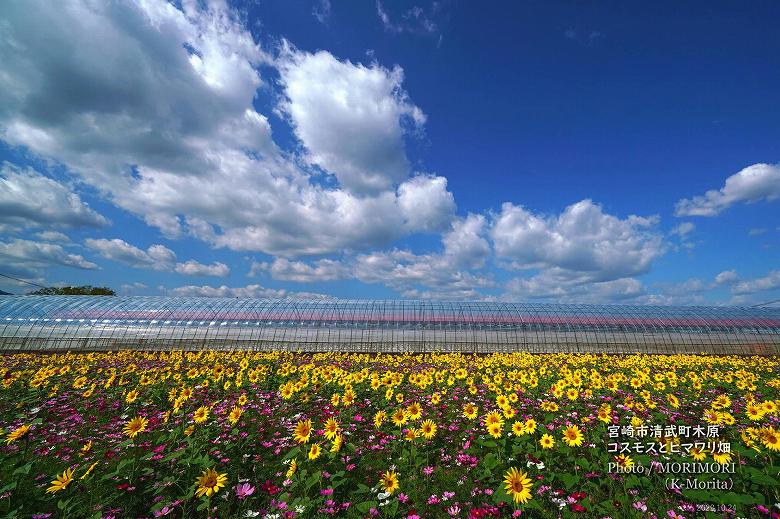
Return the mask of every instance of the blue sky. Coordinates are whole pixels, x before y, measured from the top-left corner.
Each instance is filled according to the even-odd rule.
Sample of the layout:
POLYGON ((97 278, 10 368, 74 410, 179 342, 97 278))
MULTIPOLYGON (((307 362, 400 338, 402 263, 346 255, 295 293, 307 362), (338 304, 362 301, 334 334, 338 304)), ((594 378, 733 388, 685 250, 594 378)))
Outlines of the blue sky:
MULTIPOLYGON (((774 37, 780 6, 773 2, 717 3, 588 4, 567 2, 310 2, 72 2, 12 1, 0 6, 0 201, 0 273, 42 284, 106 284, 125 294, 284 297, 364 297, 671 304, 753 304, 780 298, 780 39, 774 37)), ((6 279, 0 289, 23 294, 29 288, 6 279)))

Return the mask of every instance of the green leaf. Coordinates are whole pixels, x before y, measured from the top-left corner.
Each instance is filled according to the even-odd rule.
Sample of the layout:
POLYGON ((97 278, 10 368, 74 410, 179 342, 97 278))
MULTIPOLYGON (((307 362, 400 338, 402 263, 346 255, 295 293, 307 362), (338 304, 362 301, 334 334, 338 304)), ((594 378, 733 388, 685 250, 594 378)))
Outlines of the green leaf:
POLYGON ((493 501, 497 504, 504 502, 505 503, 512 503, 512 498, 508 494, 503 486, 501 486, 496 490, 495 490, 492 496, 493 501))
POLYGON ((641 482, 639 478, 635 475, 633 474, 629 474, 625 479, 625 484, 626 488, 634 488, 640 486, 641 482))
POLYGON ((299 455, 301 451, 301 447, 296 447, 289 451, 286 456, 285 459, 290 459, 295 458, 299 455))
POLYGON ((320 479, 321 475, 320 471, 318 471, 311 474, 311 475, 306 482, 305 486, 306 490, 307 490, 316 484, 320 479))
POLYGON ((580 477, 576 475, 572 474, 563 473, 558 475, 559 479, 563 482, 567 490, 571 489, 580 479, 580 477))
POLYGON ((776 486, 780 485, 780 482, 772 477, 757 469, 752 467, 747 467, 746 470, 750 476, 750 481, 754 483, 764 484, 762 485, 776 486))
POLYGON ((14 481, 1 488, 0 489, 0 494, 1 494, 14 489, 17 487, 17 481, 14 481))
POLYGON ((378 507, 378 502, 376 501, 364 501, 366 502, 359 503, 357 506, 358 511, 362 513, 368 513, 368 512, 372 507, 374 508, 378 507))
POLYGON ((753 496, 749 495, 742 494, 738 494, 734 492, 728 492, 719 496, 722 503, 727 504, 742 504, 749 505, 753 504, 757 501, 753 496))
POLYGON ((22 474, 29 474, 31 468, 33 464, 33 462, 28 462, 28 463, 15 469, 13 473, 13 475, 22 474))
POLYGON ((494 453, 490 453, 485 456, 482 463, 486 468, 491 471, 496 467, 499 463, 494 453))
POLYGON ((181 457, 187 451, 184 449, 177 451, 170 454, 166 456, 163 460, 164 462, 166 461, 170 461, 177 458, 181 457))

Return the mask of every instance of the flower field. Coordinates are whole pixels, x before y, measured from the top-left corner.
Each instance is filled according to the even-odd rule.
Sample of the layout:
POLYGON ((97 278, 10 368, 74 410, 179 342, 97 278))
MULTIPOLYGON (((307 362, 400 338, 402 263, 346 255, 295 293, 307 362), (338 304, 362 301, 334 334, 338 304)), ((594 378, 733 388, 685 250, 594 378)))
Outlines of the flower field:
POLYGON ((4 355, 0 361, 0 517, 54 517, 432 517, 780 517, 780 364, 775 357, 629 356, 498 354, 483 356, 451 354, 384 355, 227 352, 122 352, 110 353, 4 355))

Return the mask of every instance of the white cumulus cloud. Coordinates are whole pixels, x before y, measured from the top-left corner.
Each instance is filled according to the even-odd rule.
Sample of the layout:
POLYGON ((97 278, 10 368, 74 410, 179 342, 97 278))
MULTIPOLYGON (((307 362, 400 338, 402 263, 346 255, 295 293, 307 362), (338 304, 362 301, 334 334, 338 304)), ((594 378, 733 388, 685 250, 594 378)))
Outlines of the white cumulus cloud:
POLYGON ((198 297, 259 298, 322 299, 335 299, 331 296, 322 294, 307 292, 293 292, 282 289, 275 289, 269 288, 256 284, 252 284, 241 287, 231 287, 224 285, 219 286, 201 285, 189 285, 170 289, 166 289, 166 294, 174 296, 198 297))
POLYGON ((404 149, 404 123, 407 119, 415 126, 421 126, 425 120, 423 112, 408 100, 408 96, 402 88, 403 72, 401 68, 386 69, 375 63, 369 66, 337 59, 327 51, 320 51, 314 54, 288 49, 278 62, 287 99, 281 106, 290 117, 296 134, 307 150, 306 160, 334 174, 345 189, 355 193, 375 193, 383 191, 405 179, 409 173, 409 165, 404 149))
POLYGON ((213 276, 224 277, 230 273, 229 267, 223 263, 218 262, 208 265, 192 260, 182 263, 177 263, 177 256, 175 252, 161 244, 154 244, 143 250, 120 239, 86 239, 85 245, 99 253, 104 258, 131 266, 135 268, 143 268, 161 271, 174 271, 180 274, 192 276, 213 276))
POLYGON ((723 187, 717 190, 709 190, 703 195, 696 196, 690 199, 683 199, 677 202, 675 212, 676 216, 715 216, 735 204, 740 203, 751 203, 763 200, 771 201, 780 197, 780 164, 772 164, 759 163, 747 167, 727 178, 723 187))
POLYGON ((645 273, 655 259, 665 252, 664 240, 654 229, 658 221, 656 217, 630 216, 624 219, 605 213, 601 207, 590 200, 583 200, 567 207, 559 216, 547 216, 535 214, 524 208, 510 203, 503 204, 500 213, 494 216, 491 232, 497 257, 506 261, 512 269, 550 269, 556 277, 596 282, 609 281, 645 273))
POLYGON ((44 269, 57 265, 89 270, 93 270, 99 268, 96 264, 87 260, 83 256, 67 252, 61 245, 22 239, 15 239, 8 242, 0 242, 0 263, 3 267, 3 273, 8 275, 40 279, 44 269))
POLYGON ((189 234, 213 246, 285 256, 323 254, 383 246, 409 233, 445 228, 454 205, 443 178, 429 175, 412 176, 404 147, 405 134, 422 126, 425 118, 402 88, 402 70, 342 61, 324 51, 312 54, 289 49, 273 59, 257 44, 237 13, 222 3, 184 2, 180 8, 163 0, 106 3, 75 0, 54 3, 34 0, 9 2, 2 12, 7 23, 0 24, 0 136, 11 146, 23 146, 40 156, 63 164, 83 182, 97 188, 104 197, 175 239, 189 234), (286 109, 310 161, 335 174, 339 185, 317 182, 300 163, 299 157, 282 152, 275 143, 268 118, 252 105, 258 89, 272 88, 257 72, 261 64, 279 67, 286 109), (425 201, 427 213, 410 213, 408 208, 425 201))
POLYGON ((82 226, 93 227, 101 227, 108 224, 108 220, 89 207, 82 199, 67 186, 30 168, 18 168, 5 161, 0 170, 0 222, 28 226, 49 226, 72 227, 82 226))

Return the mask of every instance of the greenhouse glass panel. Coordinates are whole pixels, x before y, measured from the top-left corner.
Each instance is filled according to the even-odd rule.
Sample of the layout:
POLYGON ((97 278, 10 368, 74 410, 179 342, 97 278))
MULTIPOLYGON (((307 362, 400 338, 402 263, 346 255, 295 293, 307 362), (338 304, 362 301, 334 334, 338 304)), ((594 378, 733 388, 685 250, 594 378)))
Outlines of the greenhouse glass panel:
POLYGON ((416 351, 506 352, 510 351, 616 353, 704 353, 777 355, 780 351, 780 308, 639 306, 619 305, 575 305, 524 303, 341 300, 335 299, 287 299, 67 296, 5 296, 0 299, 0 347, 5 351, 110 350, 122 349, 248 349, 257 350, 393 352, 416 351))

